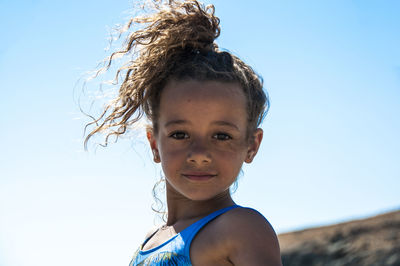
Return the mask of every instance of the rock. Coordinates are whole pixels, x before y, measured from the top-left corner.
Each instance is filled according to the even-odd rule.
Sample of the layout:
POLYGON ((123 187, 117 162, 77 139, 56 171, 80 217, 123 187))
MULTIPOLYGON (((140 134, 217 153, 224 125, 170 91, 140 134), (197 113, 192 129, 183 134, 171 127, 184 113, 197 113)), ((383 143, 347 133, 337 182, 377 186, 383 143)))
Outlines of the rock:
POLYGON ((283 266, 344 266, 348 265, 355 266, 400 266, 400 210, 365 219, 347 222, 334 225, 315 228, 288 233, 278 235, 281 248, 283 266))

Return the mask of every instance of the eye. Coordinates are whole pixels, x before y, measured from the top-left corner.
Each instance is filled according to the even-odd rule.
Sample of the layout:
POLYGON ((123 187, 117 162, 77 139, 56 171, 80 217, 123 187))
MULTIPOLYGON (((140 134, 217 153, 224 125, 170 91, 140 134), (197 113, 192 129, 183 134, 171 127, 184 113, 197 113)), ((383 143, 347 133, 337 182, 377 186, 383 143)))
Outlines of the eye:
POLYGON ((233 138, 229 135, 224 133, 217 133, 212 137, 218 140, 224 141, 232 139, 233 138))
POLYGON ((169 135, 169 137, 173 138, 174 139, 180 140, 181 139, 185 139, 189 138, 188 134, 184 132, 180 131, 176 132, 175 132, 169 135))

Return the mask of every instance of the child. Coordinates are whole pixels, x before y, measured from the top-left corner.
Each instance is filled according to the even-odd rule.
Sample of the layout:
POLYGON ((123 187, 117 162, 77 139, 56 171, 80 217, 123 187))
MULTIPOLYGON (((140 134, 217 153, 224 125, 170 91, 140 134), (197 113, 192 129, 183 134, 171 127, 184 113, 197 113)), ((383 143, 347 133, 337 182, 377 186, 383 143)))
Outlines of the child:
POLYGON ((101 117, 94 122, 97 126, 87 137, 85 142, 96 133, 107 131, 106 145, 109 136, 123 134, 144 115, 152 122, 147 131, 147 136, 155 163, 161 163, 166 181, 166 194, 168 213, 166 224, 148 235, 133 257, 130 265, 281 265, 279 246, 275 232, 266 219, 257 211, 239 206, 232 200, 229 189, 236 179, 244 162, 251 163, 255 156, 262 141, 263 131, 258 127, 268 109, 268 99, 262 88, 262 82, 252 69, 237 57, 227 52, 220 51, 214 41, 220 35, 219 20, 214 14, 214 6, 205 7, 194 0, 164 2, 153 0, 157 11, 147 16, 131 19, 127 28, 142 26, 128 35, 126 48, 111 55, 109 65, 116 56, 131 54, 133 58, 119 71, 126 71, 117 97, 113 103, 106 107, 101 117))

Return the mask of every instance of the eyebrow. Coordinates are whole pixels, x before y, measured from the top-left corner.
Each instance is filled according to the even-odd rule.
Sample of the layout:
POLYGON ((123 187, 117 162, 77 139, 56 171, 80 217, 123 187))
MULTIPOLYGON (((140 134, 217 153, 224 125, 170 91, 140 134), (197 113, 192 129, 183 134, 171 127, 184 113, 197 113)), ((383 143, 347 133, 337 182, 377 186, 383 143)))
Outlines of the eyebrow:
MULTIPOLYGON (((187 124, 191 125, 193 124, 189 121, 185 120, 173 120, 166 122, 164 125, 164 127, 166 127, 174 125, 182 125, 187 124)), ((227 126, 239 131, 240 131, 238 127, 234 124, 226 121, 221 120, 217 121, 214 121, 210 124, 222 126, 227 126)))
POLYGON ((192 124, 189 121, 185 120, 173 120, 166 122, 164 125, 164 127, 167 127, 173 125, 192 124))
POLYGON ((211 123, 213 124, 223 126, 227 126, 235 129, 239 131, 240 131, 238 127, 234 124, 226 121, 215 121, 211 123))

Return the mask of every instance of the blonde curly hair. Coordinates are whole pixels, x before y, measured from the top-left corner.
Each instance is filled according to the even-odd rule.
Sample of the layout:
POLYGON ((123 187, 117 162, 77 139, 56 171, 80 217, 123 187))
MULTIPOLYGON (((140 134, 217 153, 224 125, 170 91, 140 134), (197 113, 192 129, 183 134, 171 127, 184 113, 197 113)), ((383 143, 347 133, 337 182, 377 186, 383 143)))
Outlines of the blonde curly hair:
POLYGON ((119 68, 116 74, 117 78, 122 75, 123 80, 119 88, 119 92, 115 99, 105 107, 100 116, 86 125, 94 127, 86 137, 84 143, 86 148, 89 139, 94 135, 101 132, 106 133, 104 144, 106 147, 110 136, 118 137, 126 132, 145 115, 151 122, 153 132, 157 133, 160 96, 165 85, 171 80, 180 80, 193 79, 199 81, 215 81, 239 83, 247 98, 248 128, 248 133, 253 132, 262 121, 269 107, 268 95, 263 90, 262 78, 254 72, 252 68, 234 55, 226 51, 221 51, 214 40, 220 35, 219 18, 215 16, 215 10, 213 5, 205 6, 195 0, 176 1, 152 0, 153 12, 139 17, 132 17, 120 31, 120 35, 128 32, 124 47, 112 53, 106 60, 106 64, 102 70, 109 70, 112 62, 117 58, 131 56, 126 64, 119 68))

